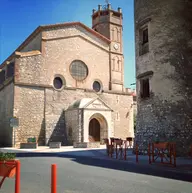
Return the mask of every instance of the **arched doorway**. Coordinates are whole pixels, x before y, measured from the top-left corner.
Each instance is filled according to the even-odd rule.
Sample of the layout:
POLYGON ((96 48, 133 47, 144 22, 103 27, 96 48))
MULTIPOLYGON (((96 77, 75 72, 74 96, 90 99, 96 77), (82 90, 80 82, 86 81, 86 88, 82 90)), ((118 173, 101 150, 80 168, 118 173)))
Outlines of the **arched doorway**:
POLYGON ((99 121, 95 118, 94 118, 90 120, 89 127, 89 141, 92 142, 100 141, 100 125, 99 121))
POLYGON ((102 143, 104 138, 108 138, 108 126, 107 122, 105 118, 102 114, 98 113, 96 113, 92 115, 89 120, 89 128, 88 132, 89 130, 88 136, 89 134, 89 142, 100 142, 102 143))

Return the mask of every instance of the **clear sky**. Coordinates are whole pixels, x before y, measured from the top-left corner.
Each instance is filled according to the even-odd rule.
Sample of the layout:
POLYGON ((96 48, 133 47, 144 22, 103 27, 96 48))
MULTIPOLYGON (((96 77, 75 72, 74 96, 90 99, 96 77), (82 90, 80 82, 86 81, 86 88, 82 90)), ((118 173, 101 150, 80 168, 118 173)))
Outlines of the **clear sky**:
MULTIPOLYGON (((105 5, 105 0, 0 0, 0 64, 31 34, 39 25, 52 24, 64 22, 79 21, 91 28, 91 16, 93 8, 97 9, 98 4, 105 5)), ((132 88, 136 87, 129 84, 135 83, 135 68, 134 27, 133 0, 108 0, 111 4, 113 9, 117 10, 118 7, 121 7, 123 12, 123 31, 125 67, 125 86, 132 88)))

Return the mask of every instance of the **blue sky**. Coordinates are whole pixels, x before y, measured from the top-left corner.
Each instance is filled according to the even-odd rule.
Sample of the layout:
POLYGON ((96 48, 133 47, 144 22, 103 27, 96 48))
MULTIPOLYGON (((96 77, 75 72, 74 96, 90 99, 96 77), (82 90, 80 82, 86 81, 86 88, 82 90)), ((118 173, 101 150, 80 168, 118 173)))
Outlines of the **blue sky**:
MULTIPOLYGON (((97 9, 98 4, 105 4, 105 0, 0 0, 1 3, 0 8, 0 64, 31 34, 39 25, 51 24, 65 22, 75 21, 79 21, 83 23, 89 27, 91 27, 91 16, 93 8, 97 9)), ((134 86, 130 86, 131 83, 135 83, 135 61, 134 28, 133 0, 110 0, 113 9, 118 9, 116 8, 121 7, 123 12, 123 31, 125 67, 125 86, 127 87, 134 88, 134 86)))

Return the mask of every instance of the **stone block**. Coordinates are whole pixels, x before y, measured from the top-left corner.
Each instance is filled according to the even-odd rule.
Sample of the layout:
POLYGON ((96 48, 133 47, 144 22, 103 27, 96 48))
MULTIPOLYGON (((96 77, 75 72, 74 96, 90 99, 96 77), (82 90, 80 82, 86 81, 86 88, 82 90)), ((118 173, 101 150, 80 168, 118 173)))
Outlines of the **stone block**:
POLYGON ((100 146, 100 142, 74 142, 73 147, 76 148, 99 148, 100 146))
POLYGON ((20 143, 20 149, 37 149, 38 145, 37 143, 20 143))
POLYGON ((49 145, 50 148, 61 148, 61 142, 50 142, 49 145))
POLYGON ((73 145, 74 148, 87 148, 87 142, 74 142, 73 145))
POLYGON ((87 144, 87 148, 100 148, 100 142, 88 142, 87 144))

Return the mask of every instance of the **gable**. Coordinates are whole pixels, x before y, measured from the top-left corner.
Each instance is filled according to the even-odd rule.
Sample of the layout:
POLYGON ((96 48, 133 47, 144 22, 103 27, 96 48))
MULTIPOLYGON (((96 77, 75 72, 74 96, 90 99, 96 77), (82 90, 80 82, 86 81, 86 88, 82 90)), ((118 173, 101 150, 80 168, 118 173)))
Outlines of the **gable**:
POLYGON ((45 41, 52 41, 65 39, 67 40, 71 38, 80 38, 90 43, 107 51, 108 53, 109 49, 109 44, 101 38, 93 33, 91 32, 95 30, 89 29, 92 31, 87 30, 88 26, 87 28, 85 28, 84 25, 77 24, 73 24, 75 25, 64 25, 61 27, 56 27, 45 30, 42 39, 45 41))
POLYGON ((92 29, 80 22, 69 22, 69 23, 53 24, 54 25, 39 26, 41 27, 43 31, 54 30, 61 29, 65 29, 73 27, 78 28, 78 27, 83 29, 87 32, 91 34, 104 42, 107 42, 105 43, 110 44, 111 42, 108 38, 99 33, 92 29))
POLYGON ((82 108, 86 109, 95 109, 102 110, 113 111, 105 102, 98 98, 96 99, 94 99, 88 103, 82 108))
POLYGON ((4 66, 6 61, 9 60, 14 57, 15 52, 18 51, 18 52, 22 50, 26 47, 27 51, 31 51, 31 45, 35 46, 35 49, 40 49, 39 45, 36 41, 36 39, 39 39, 40 41, 39 37, 41 37, 45 40, 54 39, 54 36, 52 35, 50 36, 46 33, 46 37, 43 37, 42 33, 50 31, 60 29, 64 29, 68 27, 79 27, 85 30, 86 33, 92 34, 92 37, 96 37, 94 38, 98 39, 96 40, 108 44, 104 46, 107 48, 107 45, 108 45, 108 48, 111 42, 110 40, 101 34, 83 24, 84 23, 78 22, 67 22, 69 23, 64 23, 48 25, 40 26, 36 28, 20 46, 15 50, 14 51, 1 65, 2 66, 1 69, 4 66))

